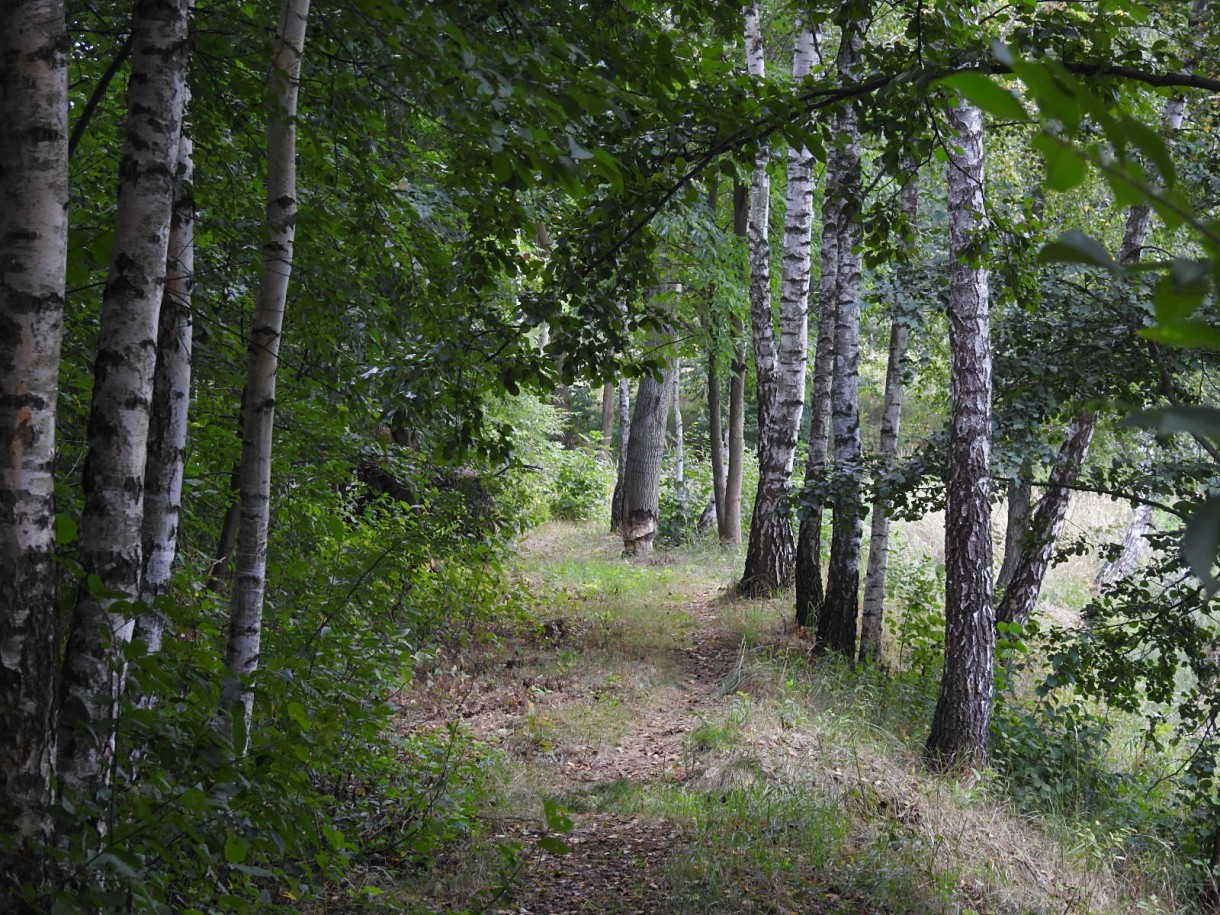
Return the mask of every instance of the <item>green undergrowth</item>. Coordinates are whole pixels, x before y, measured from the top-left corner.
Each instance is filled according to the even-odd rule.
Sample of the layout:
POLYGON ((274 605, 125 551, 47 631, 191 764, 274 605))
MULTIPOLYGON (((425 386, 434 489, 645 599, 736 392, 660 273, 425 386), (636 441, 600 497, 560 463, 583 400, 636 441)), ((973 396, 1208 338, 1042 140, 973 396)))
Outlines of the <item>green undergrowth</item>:
POLYGON ((485 758, 484 833, 398 885, 395 898, 399 907, 424 911, 515 911, 513 900, 531 880, 531 862, 550 854, 535 844, 546 801, 557 801, 576 818, 611 816, 678 829, 656 889, 673 912, 1104 913, 1191 911, 1176 894, 1168 850, 1142 855, 1134 831, 1047 811, 1013 791, 1012 776, 986 771, 934 777, 919 759, 938 689, 933 645, 935 575, 915 568, 899 582, 905 604, 894 608, 894 628, 907 642, 901 670, 861 669, 811 653, 811 645, 788 624, 790 597, 748 602, 732 595, 741 555, 701 541, 642 560, 620 558, 617 539, 590 525, 548 525, 530 539, 517 568, 539 616, 533 636, 516 642, 507 637, 474 675, 480 690, 514 688, 524 704, 493 754, 485 758), (644 778, 573 778, 562 763, 583 751, 613 752, 644 721, 687 696, 682 663, 687 648, 708 652, 717 645, 716 681, 683 724, 671 760, 644 778))

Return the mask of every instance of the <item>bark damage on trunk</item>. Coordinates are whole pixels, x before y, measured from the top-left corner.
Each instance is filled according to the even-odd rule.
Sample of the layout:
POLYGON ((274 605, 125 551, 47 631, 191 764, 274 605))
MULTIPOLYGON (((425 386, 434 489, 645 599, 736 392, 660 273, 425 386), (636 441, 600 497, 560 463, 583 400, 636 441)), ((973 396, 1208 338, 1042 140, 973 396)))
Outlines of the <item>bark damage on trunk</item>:
POLYGON ((673 373, 671 368, 660 379, 649 376, 641 378, 637 391, 624 474, 621 531, 625 553, 633 555, 652 551, 659 526, 659 501, 662 459, 664 450, 670 392, 673 373))

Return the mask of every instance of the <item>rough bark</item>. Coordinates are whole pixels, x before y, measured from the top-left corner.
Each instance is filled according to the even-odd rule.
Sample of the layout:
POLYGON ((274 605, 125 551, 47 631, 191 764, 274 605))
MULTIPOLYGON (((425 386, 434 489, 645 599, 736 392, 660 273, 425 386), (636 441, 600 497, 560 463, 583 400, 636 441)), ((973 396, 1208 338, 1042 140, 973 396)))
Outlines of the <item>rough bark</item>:
POLYGON ((67 796, 92 800, 109 774, 115 719, 123 682, 122 647, 131 637, 134 619, 110 611, 114 593, 137 597, 140 585, 144 482, 159 314, 164 290, 178 150, 185 93, 189 3, 184 0, 140 0, 136 7, 124 151, 120 165, 114 246, 102 303, 83 485, 85 496, 77 555, 88 578, 78 590, 64 662, 58 755, 60 781, 67 796))
POLYGON ((1052 470, 1045 493, 1039 501, 1016 568, 997 608, 996 621, 1024 626, 1031 616, 1046 573, 1050 566, 1056 543, 1066 517, 1071 491, 1085 460, 1096 426, 1096 415, 1090 411, 1082 411, 1070 424, 1052 470))
POLYGON ((144 486, 145 497, 142 536, 143 566, 139 599, 149 608, 137 618, 135 634, 153 654, 161 649, 165 620, 153 606, 155 599, 167 591, 176 557, 189 411, 193 333, 191 303, 194 280, 194 253, 193 146, 188 130, 184 123, 179 146, 174 206, 169 242, 166 280, 160 315, 144 486))
MULTIPOLYGON (((891 470, 897 459, 904 391, 903 385, 913 309, 910 291, 912 287, 911 262, 913 244, 907 243, 896 272, 897 296, 893 309, 889 344, 882 420, 879 439, 879 457, 883 471, 891 470)), ((889 505, 881 498, 874 501, 871 521, 869 559, 865 579, 861 626, 860 657, 862 662, 875 662, 881 659, 890 528, 889 505)), ((902 190, 901 207, 909 225, 913 227, 918 215, 919 193, 918 176, 912 172, 902 190)))
MULTIPOLYGON (((831 388, 831 420, 835 461, 840 471, 832 500, 832 537, 825 598, 818 618, 817 643, 820 649, 835 651, 854 661, 858 629, 861 532, 863 503, 861 482, 854 471, 859 465, 862 447, 859 426, 859 356, 861 269, 860 245, 862 234, 860 219, 861 176, 859 114, 854 104, 845 104, 835 114, 833 133, 836 137, 836 183, 826 189, 840 200, 835 362, 831 388)), ((854 21, 844 24, 837 62, 840 79, 847 84, 856 79, 859 60, 861 23, 854 21)))
POLYGON ((835 364, 839 275, 840 233, 842 221, 842 199, 834 189, 838 181, 836 171, 841 163, 837 156, 828 159, 822 213, 821 274, 818 291, 819 311, 818 329, 810 395, 810 417, 808 427, 808 449, 796 561, 796 623, 802 627, 814 626, 817 622, 825 596, 821 570, 821 535, 823 499, 817 489, 825 471, 830 445, 831 390, 835 364))
MULTIPOLYGON (((56 741, 55 722, 59 640, 55 560, 54 483, 55 428, 67 253, 68 159, 68 42, 64 5, 58 0, 17 0, 0 8, 0 225, 0 735, 0 833, 12 838, 13 846, 0 849, 0 874, 37 885, 44 858, 36 848, 51 841, 51 822, 46 815, 54 784, 56 741)), ((0 911, 20 911, 10 880, 0 878, 0 911)))
POLYGON ((980 110, 963 100, 949 111, 947 176, 950 235, 950 287, 948 307, 951 371, 946 527, 946 652, 939 696, 925 751, 931 765, 940 768, 984 762, 987 757, 989 724, 992 710, 995 640, 990 515, 991 360, 989 325, 989 279, 987 271, 976 263, 985 223, 983 120, 980 110))
POLYGON ((244 410, 240 486, 240 519, 226 661, 231 686, 240 692, 241 733, 248 734, 254 694, 250 678, 258 667, 262 625, 270 502, 272 446, 278 358, 293 257, 297 206, 295 149, 297 96, 310 0, 284 0, 268 84, 267 191, 266 222, 269 236, 263 247, 263 273, 251 326, 244 410))
MULTIPOLYGON (((805 149, 790 149, 787 166, 787 196, 780 297, 779 340, 776 344, 770 297, 768 221, 769 217, 769 184, 766 171, 767 149, 758 153, 751 191, 749 230, 751 269, 751 314, 756 368, 759 429, 759 483, 753 514, 745 569, 739 590, 746 596, 766 596, 788 587, 793 580, 795 549, 788 493, 804 402, 807 349, 807 312, 813 191, 811 154, 805 149)), ((810 72, 814 57, 814 37, 807 28, 799 35, 793 61, 793 76, 799 80, 810 72)), ((755 17, 752 28, 747 12, 747 46, 752 74, 762 76, 762 46, 755 17)))
POLYGON ((659 501, 662 459, 664 450, 669 398, 673 373, 671 369, 658 378, 647 376, 640 379, 633 413, 622 490, 622 518, 621 531, 625 552, 633 555, 652 551, 659 524, 659 501))

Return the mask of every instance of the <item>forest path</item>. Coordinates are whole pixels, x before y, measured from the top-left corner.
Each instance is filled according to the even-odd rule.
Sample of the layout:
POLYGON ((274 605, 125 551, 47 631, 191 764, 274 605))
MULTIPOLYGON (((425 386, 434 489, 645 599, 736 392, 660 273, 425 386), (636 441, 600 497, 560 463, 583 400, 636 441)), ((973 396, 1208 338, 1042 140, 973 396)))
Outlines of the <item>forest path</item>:
POLYGON ((476 639, 435 659, 400 698, 403 728, 430 734, 455 732, 459 757, 482 773, 481 833, 433 860, 412 889, 404 873, 402 912, 520 915, 731 915, 738 912, 783 915, 959 915, 963 913, 1091 915, 1129 911, 1105 866, 1080 866, 1071 849, 1054 841, 975 778, 941 778, 928 773, 918 758, 936 695, 936 679, 916 672, 890 677, 811 654, 810 645, 790 624, 791 598, 744 602, 731 593, 741 556, 711 544, 626 561, 616 538, 592 525, 553 524, 537 530, 521 545, 515 571, 526 612, 498 628, 495 639, 476 639))
MULTIPOLYGON (((448 673, 435 673, 426 692, 413 698, 410 717, 424 726, 457 715, 475 738, 497 747, 504 759, 497 788, 496 841, 521 843, 514 879, 494 892, 482 910, 527 915, 591 912, 651 915, 691 912, 792 911, 792 897, 748 876, 726 873, 720 881, 690 874, 692 861, 706 860, 711 844, 726 837, 706 835, 697 808, 737 784, 730 757, 741 737, 734 707, 748 653, 739 610, 743 607, 778 628, 783 602, 734 603, 725 584, 737 569, 738 557, 711 546, 704 552, 628 561, 619 557, 617 539, 572 527, 548 526, 523 545, 520 572, 543 621, 541 630, 502 639, 494 649, 475 649, 448 673), (553 833, 570 851, 559 855, 542 849, 544 800, 560 804, 572 826, 553 833)), ((806 883, 800 893, 801 911, 814 913, 883 911, 806 883)))

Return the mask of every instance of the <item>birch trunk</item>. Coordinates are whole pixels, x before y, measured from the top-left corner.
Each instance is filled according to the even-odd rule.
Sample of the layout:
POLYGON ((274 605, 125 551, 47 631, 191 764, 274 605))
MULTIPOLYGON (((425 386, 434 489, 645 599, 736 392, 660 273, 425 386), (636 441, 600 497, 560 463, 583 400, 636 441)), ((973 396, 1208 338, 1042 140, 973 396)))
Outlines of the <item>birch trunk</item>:
MULTIPOLYGON (((766 171, 767 149, 759 150, 752 186, 749 227, 751 263, 751 309, 756 369, 759 428, 759 485, 753 513, 745 570, 740 589, 744 596, 766 596, 788 587, 792 582, 795 551, 788 493, 804 402, 807 349, 807 312, 813 192, 813 157, 806 148, 789 150, 787 169, 787 193, 780 304, 780 336, 777 350, 770 301, 768 221, 769 217, 769 182, 766 171)), ((800 80, 811 71, 814 55, 813 33, 806 28, 799 34, 793 60, 793 77, 800 80)), ((763 75, 762 46, 757 20, 747 12, 747 45, 751 75, 763 75)))
MULTIPOLYGON (((855 660, 858 625, 861 532, 863 500, 861 484, 857 474, 861 453, 859 422, 859 355, 861 260, 859 249, 862 236, 860 221, 861 176, 859 114, 854 103, 846 103, 836 113, 833 132, 836 137, 837 185, 826 190, 840 199, 835 365, 831 385, 833 445, 839 480, 832 502, 832 538, 825 599, 818 618, 817 641, 819 648, 832 650, 855 660)), ((855 81, 860 52, 860 21, 845 22, 836 65, 843 83, 855 81)))
MULTIPOLYGON (((1070 504, 1072 488, 1086 460, 1096 424, 1096 413, 1086 409, 1078 412, 1067 429, 1064 442, 1053 465, 1046 490, 1038 504, 1010 582, 997 609, 997 619, 1002 622, 1024 626, 1032 615, 1070 504)), ((1148 203, 1140 203, 1129 209, 1119 252, 1120 263, 1133 266, 1140 261, 1151 225, 1152 209, 1148 203)), ((1185 113, 1185 102, 1181 97, 1170 97, 1163 106, 1162 119, 1165 132, 1171 135, 1180 129, 1185 113)), ((1204 5, 1196 3, 1195 11, 1196 18, 1204 5)))
POLYGON ((681 359, 677 357, 674 361, 672 388, 672 403, 674 427, 675 455, 675 481, 681 488, 685 483, 685 432, 680 403, 681 359))
MULTIPOLYGON (((733 358, 730 366, 728 428, 728 442, 725 483, 725 505, 723 519, 717 518, 721 542, 737 545, 742 542, 741 511, 744 455, 744 421, 746 374, 748 368, 745 344, 746 332, 744 320, 735 313, 731 319, 731 329, 735 345, 733 358)), ((748 190, 743 184, 736 184, 734 188, 734 232, 739 237, 748 238, 748 190)))
MULTIPOLYGON (((64 306, 68 224, 68 42, 64 4, 58 0, 19 0, 0 7, 0 168, 0 735, 0 829, 14 844, 0 848, 0 873, 20 882, 40 883, 45 856, 38 849, 52 840, 52 824, 46 812, 53 794, 56 750, 55 691, 59 660, 57 570, 55 562, 54 458, 59 359, 64 306)), ((0 911, 19 911, 21 904, 9 879, 0 880, 0 911)))
POLYGON ((1032 488, 1028 479, 1024 476, 1010 483, 1008 488, 1004 555, 995 586, 997 595, 1003 595, 1011 582, 1022 553, 1027 532, 1033 515, 1032 488))
POLYGON ((160 315, 144 487, 145 498, 142 537, 143 566, 140 597, 147 608, 136 621, 135 636, 146 644, 149 654, 161 650, 165 621, 152 603, 168 589, 177 548, 190 396, 193 334, 191 300, 194 282, 194 250, 193 145, 184 122, 179 145, 174 205, 169 242, 166 280, 160 315))
POLYGON ((601 401, 601 450, 608 459, 613 453, 613 436, 616 392, 614 382, 606 382, 603 386, 601 401))
MULTIPOLYGON (((904 392, 904 379, 911 321, 914 316, 911 265, 913 243, 908 242, 896 271, 897 288, 891 325, 882 420, 879 441, 879 457, 884 472, 892 469, 897 457, 904 392)), ((876 662, 881 660, 890 527, 889 506, 883 499, 874 500, 871 523, 869 557, 865 580, 862 616, 860 651, 861 662, 876 662)), ((918 215, 919 191, 918 175, 913 171, 902 191, 901 207, 912 232, 918 215)))
POLYGON ((992 704, 995 642, 990 517, 991 358, 989 326, 989 276, 975 261, 985 229, 983 118, 979 109, 962 99, 949 113, 948 159, 946 164, 950 234, 950 287, 948 309, 951 362, 950 419, 945 547, 946 555, 946 654, 939 696, 925 751, 930 764, 938 769, 986 761, 992 704))
POLYGON ((267 558, 274 414, 278 360, 289 281, 292 268, 297 207, 296 172, 296 119, 299 79, 310 0, 284 0, 268 84, 267 197, 266 218, 269 237, 263 248, 263 274, 250 331, 248 372, 245 396, 240 484, 240 519, 226 661, 230 681, 239 690, 242 720, 234 732, 248 736, 254 697, 252 678, 259 662, 267 558))
POLYGON ((659 524, 659 498, 668 409, 668 400, 673 373, 671 368, 659 379, 648 376, 641 378, 638 386, 622 487, 622 519, 621 530, 625 552, 634 555, 652 551, 659 524))
POLYGON ((136 6, 125 144, 120 166, 114 246, 102 302, 89 431, 89 449, 82 474, 85 497, 78 548, 79 562, 98 590, 82 582, 74 608, 64 664, 58 762, 65 796, 92 800, 109 775, 117 711, 123 684, 122 646, 131 638, 134 620, 109 610, 114 600, 99 593, 139 596, 144 505, 143 493, 159 314, 164 291, 177 159, 185 94, 189 7, 187 0, 141 0, 136 6))
POLYGON ((1146 536, 1151 527, 1152 513, 1152 506, 1140 502, 1133 509, 1128 525, 1125 530, 1120 554, 1113 560, 1104 564, 1093 581, 1097 587, 1105 587, 1123 579, 1132 573, 1139 565, 1147 548, 1146 536))
POLYGON ((1032 614, 1046 572, 1049 568, 1057 540, 1062 530, 1070 500, 1071 489, 1084 463, 1096 426, 1096 415, 1088 410, 1080 412, 1069 426, 1063 443, 1057 455, 1046 491, 1037 506, 1026 542, 996 613, 997 621, 1024 626, 1032 614))
POLYGON ((717 351, 719 340, 714 335, 709 345, 707 369, 707 401, 709 420, 708 442, 713 484, 713 502, 718 534, 723 540, 722 522, 725 510, 725 458, 721 393, 721 384, 717 351))
POLYGON ((611 531, 621 531, 623 487, 630 437, 632 419, 629 382, 625 377, 618 382, 618 409, 620 436, 618 444, 616 466, 616 480, 611 502, 611 531))

